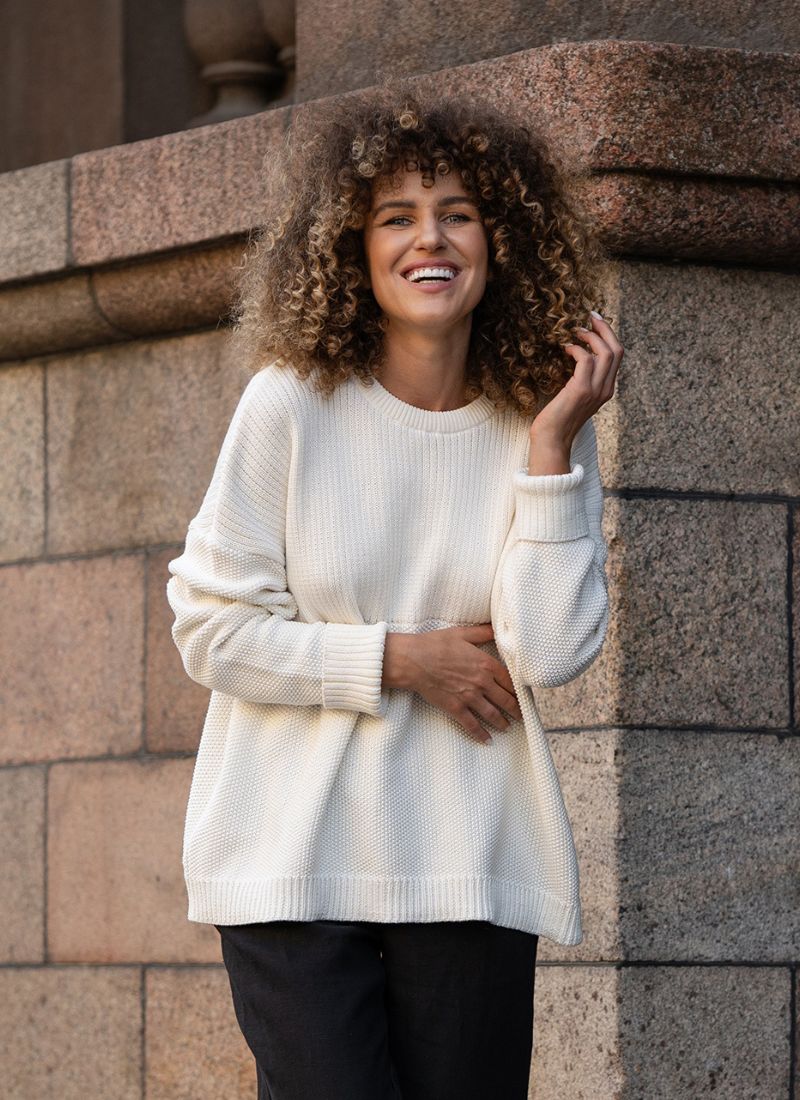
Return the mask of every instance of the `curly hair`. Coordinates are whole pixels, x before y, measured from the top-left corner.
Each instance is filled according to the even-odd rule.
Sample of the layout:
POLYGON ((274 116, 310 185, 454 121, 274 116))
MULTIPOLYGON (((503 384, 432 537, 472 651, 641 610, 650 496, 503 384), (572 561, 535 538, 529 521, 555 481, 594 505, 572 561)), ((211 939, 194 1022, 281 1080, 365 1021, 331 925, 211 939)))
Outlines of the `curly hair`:
POLYGON ((264 358, 293 367, 302 379, 313 373, 318 390, 327 394, 353 373, 367 384, 383 360, 385 318, 369 286, 363 236, 375 180, 394 177, 402 168, 421 171, 423 186, 433 186, 435 176, 457 170, 467 191, 476 200, 488 241, 489 276, 483 297, 473 311, 465 376, 467 401, 485 393, 494 404, 528 414, 563 387, 576 366, 562 345, 577 342, 576 325, 587 326, 590 308, 606 313, 599 274, 608 257, 575 205, 565 197, 564 177, 541 135, 529 126, 511 121, 484 101, 423 92, 406 80, 379 88, 322 101, 300 111, 266 173, 271 218, 253 234, 241 271, 233 318, 246 352, 265 365, 264 358))

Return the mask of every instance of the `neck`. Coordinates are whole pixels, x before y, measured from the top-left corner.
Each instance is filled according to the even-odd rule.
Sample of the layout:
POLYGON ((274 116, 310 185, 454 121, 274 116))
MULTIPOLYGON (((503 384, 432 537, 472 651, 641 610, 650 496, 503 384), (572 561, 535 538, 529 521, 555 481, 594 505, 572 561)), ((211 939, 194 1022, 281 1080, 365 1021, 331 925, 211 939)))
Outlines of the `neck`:
POLYGON ((385 359, 375 374, 382 385, 400 399, 418 407, 432 411, 450 411, 468 404, 465 394, 466 362, 471 326, 471 317, 462 325, 447 332, 428 333, 417 328, 404 327, 390 322, 384 337, 385 359))

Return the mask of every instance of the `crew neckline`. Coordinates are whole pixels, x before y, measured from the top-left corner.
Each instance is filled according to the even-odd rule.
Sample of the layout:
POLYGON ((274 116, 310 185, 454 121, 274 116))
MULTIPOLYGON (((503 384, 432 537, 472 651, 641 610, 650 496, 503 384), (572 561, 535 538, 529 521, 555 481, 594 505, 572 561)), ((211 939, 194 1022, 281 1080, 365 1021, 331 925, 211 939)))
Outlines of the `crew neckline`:
POLYGON ((456 409, 439 411, 424 409, 406 402, 396 396, 384 387, 373 374, 371 385, 356 378, 356 384, 363 395, 378 411, 399 422, 418 430, 433 432, 454 432, 478 426, 489 418, 496 411, 493 402, 483 393, 466 405, 456 409))

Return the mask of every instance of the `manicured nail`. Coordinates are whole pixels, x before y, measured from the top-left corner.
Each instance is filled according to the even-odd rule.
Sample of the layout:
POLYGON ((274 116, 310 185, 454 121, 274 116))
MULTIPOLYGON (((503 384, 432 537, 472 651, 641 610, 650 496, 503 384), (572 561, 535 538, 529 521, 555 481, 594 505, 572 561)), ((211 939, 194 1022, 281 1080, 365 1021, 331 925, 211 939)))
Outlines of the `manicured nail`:
POLYGON ((603 318, 601 314, 594 310, 590 310, 591 314, 596 317, 602 320, 603 318))

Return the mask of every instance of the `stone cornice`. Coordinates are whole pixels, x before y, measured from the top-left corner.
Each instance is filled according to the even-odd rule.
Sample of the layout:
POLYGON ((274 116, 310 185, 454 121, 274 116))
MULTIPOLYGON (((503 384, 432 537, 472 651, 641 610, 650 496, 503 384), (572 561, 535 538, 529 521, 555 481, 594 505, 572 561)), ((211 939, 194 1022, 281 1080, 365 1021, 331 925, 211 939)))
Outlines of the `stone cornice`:
MULTIPOLYGON (((480 94, 522 121, 529 121, 545 133, 607 246, 615 255, 796 267, 800 249, 800 59, 797 55, 628 41, 608 40, 583 43, 560 43, 418 77, 450 91, 480 94)), ((220 124, 94 152, 0 176, 1 239, 0 248, 0 357, 7 359, 215 324, 225 317, 231 298, 234 270, 249 231, 264 218, 263 159, 275 154, 293 114, 315 112, 314 101, 220 124)))

